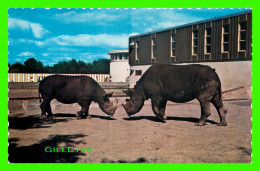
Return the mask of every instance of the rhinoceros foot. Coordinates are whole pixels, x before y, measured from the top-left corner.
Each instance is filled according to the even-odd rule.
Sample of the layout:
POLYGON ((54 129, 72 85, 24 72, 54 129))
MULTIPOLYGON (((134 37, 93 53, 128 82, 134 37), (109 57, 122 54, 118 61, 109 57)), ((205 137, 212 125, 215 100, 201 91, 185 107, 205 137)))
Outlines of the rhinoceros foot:
POLYGON ((206 122, 204 121, 200 121, 196 123, 195 126, 205 126, 206 124, 206 122))
POLYGON ((220 126, 227 126, 227 122, 223 121, 222 121, 217 125, 220 126))
POLYGON ((164 123, 166 123, 166 116, 162 117, 161 116, 157 116, 161 122, 162 121, 164 123))

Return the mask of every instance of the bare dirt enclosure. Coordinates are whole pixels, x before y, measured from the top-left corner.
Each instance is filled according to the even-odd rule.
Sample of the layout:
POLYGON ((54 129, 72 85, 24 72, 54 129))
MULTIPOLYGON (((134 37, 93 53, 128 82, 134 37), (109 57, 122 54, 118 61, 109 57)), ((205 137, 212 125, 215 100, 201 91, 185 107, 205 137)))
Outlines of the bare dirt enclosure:
POLYGON ((225 101, 224 104, 228 110, 227 120, 229 125, 225 127, 216 126, 219 119, 215 109, 211 106, 212 115, 208 119, 207 126, 194 126, 200 115, 200 107, 198 103, 180 104, 168 104, 166 110, 168 118, 166 123, 162 123, 153 115, 150 104, 145 105, 141 112, 130 118, 128 118, 122 106, 117 109, 114 118, 110 118, 94 105, 90 109, 91 119, 76 119, 75 112, 80 108, 76 107, 70 109, 68 104, 62 109, 54 109, 53 111, 57 116, 56 120, 43 120, 39 119, 40 113, 30 114, 9 114, 9 162, 72 162, 85 163, 92 162, 96 163, 103 162, 156 162, 177 163, 226 162, 239 162, 246 163, 251 162, 251 101, 225 101), (56 152, 48 153, 44 151, 46 147, 91 147, 93 152, 76 152, 72 153, 60 152, 56 152))
POLYGON ((36 90, 27 89, 27 91, 9 89, 9 163, 10 162, 35 163, 54 163, 58 162, 75 163, 125 162, 135 162, 140 163, 144 162, 155 163, 247 163, 251 162, 251 154, 252 150, 251 143, 251 130, 252 126, 251 119, 252 114, 251 105, 251 100, 242 100, 224 101, 225 108, 228 110, 227 118, 228 126, 222 127, 217 125, 219 118, 217 113, 213 105, 211 105, 211 116, 208 118, 206 126, 194 126, 200 116, 200 106, 198 102, 194 101, 180 104, 167 102, 166 113, 168 117, 166 123, 160 122, 152 112, 150 101, 148 100, 140 112, 130 118, 127 115, 121 104, 124 102, 126 97, 119 97, 119 94, 111 99, 118 108, 113 118, 103 113, 96 103, 92 103, 90 110, 91 119, 76 119, 76 112, 80 110, 79 105, 75 104, 66 105, 53 100, 51 104, 53 112, 57 118, 53 120, 44 120, 40 118, 40 106, 39 99, 29 98, 25 100, 10 98, 16 94, 22 93, 21 97, 25 95, 31 98, 30 94, 38 95, 36 90), (45 152, 45 147, 58 147, 60 151, 68 151, 67 147, 89 147, 93 150, 90 152, 45 152))

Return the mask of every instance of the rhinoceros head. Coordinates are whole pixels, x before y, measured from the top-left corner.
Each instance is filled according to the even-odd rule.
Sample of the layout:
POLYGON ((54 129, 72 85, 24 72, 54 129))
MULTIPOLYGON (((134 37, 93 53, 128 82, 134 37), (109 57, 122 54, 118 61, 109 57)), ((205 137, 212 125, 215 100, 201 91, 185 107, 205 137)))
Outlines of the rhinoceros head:
POLYGON ((113 93, 112 91, 112 93, 108 93, 106 94, 101 98, 100 98, 98 103, 102 111, 107 114, 113 116, 113 115, 115 112, 117 108, 117 106, 114 106, 112 102, 109 101, 109 97, 111 97, 113 93))
POLYGON ((123 89, 123 91, 126 95, 130 96, 130 99, 126 99, 126 104, 122 104, 128 115, 130 116, 140 111, 142 108, 144 104, 144 99, 142 95, 137 91, 133 89, 131 89, 124 91, 123 89))

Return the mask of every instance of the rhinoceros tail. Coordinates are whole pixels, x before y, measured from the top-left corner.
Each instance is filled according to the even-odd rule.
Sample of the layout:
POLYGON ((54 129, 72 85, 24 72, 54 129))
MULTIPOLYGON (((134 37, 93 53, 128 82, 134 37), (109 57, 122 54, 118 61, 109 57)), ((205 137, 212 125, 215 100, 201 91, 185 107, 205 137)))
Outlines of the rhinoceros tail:
POLYGON ((215 72, 216 76, 216 80, 218 83, 218 88, 217 86, 216 92, 212 99, 213 104, 218 107, 222 107, 223 106, 222 97, 222 88, 220 79, 218 75, 215 70, 215 69, 212 70, 215 72))
POLYGON ((219 106, 223 106, 222 99, 222 91, 221 84, 220 84, 218 92, 219 94, 219 106))
POLYGON ((41 99, 41 94, 39 90, 38 93, 40 104, 42 102, 41 99))
POLYGON ((39 85, 38 92, 39 99, 40 103, 42 102, 41 98, 43 97, 41 97, 42 93, 41 95, 42 89, 42 80, 39 85))

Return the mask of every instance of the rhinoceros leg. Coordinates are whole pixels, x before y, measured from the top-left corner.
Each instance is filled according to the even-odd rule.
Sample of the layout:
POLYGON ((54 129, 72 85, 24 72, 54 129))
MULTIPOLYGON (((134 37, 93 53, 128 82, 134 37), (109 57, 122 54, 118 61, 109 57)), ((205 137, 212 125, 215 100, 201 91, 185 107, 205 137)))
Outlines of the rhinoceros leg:
POLYGON ((221 126, 227 126, 226 117, 227 110, 225 109, 221 98, 219 93, 217 93, 212 99, 211 101, 212 103, 215 107, 217 111, 220 118, 220 121, 218 125, 221 126))
POLYGON ((200 101, 201 109, 201 115, 200 120, 194 125, 201 126, 205 126, 206 124, 206 120, 209 115, 210 117, 210 101, 206 100, 204 101, 200 101))
POLYGON ((152 109, 154 113, 158 118, 164 122, 166 122, 166 117, 165 110, 167 101, 162 98, 163 97, 157 96, 152 96, 151 100, 152 102, 152 109))
POLYGON ((43 101, 40 106, 42 112, 41 117, 46 117, 46 108, 44 102, 45 101, 43 101))
POLYGON ((82 108, 81 111, 77 112, 77 118, 90 118, 89 111, 89 107, 91 103, 91 101, 81 100, 79 100, 78 103, 82 108))
POLYGON ((76 115, 77 119, 79 119, 83 118, 83 114, 84 112, 85 111, 81 110, 77 112, 76 115))
POLYGON ((46 117, 46 111, 48 113, 48 117, 51 118, 53 118, 53 115, 51 109, 50 103, 52 99, 48 97, 44 97, 42 104, 41 103, 40 107, 42 111, 42 117, 46 117))

